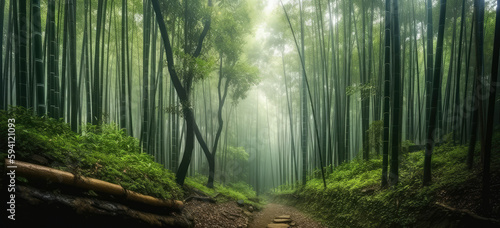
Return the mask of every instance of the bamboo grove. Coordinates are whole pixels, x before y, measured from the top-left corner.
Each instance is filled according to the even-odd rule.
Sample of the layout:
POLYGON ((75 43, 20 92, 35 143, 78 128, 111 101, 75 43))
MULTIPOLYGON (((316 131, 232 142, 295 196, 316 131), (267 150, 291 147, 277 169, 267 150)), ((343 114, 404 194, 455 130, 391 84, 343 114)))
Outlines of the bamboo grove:
MULTIPOLYGON (((276 49, 287 49, 299 58, 301 69, 296 69, 297 77, 301 78, 301 109, 311 108, 313 122, 312 126, 308 126, 309 115, 303 110, 300 117, 301 128, 308 128, 313 135, 311 156, 302 158, 314 161, 302 164, 313 165, 309 169, 324 178, 325 172, 334 172, 334 168, 344 162, 357 157, 367 160, 382 153, 383 162, 381 182, 382 186, 397 185, 399 177, 400 155, 409 149, 411 144, 423 144, 425 149, 423 185, 428 185, 432 180, 432 152, 435 144, 446 140, 469 145, 468 166, 472 169, 475 145, 479 138, 481 145, 482 192, 483 205, 488 207, 491 146, 489 139, 498 120, 494 120, 495 112, 498 60, 498 37, 490 31, 497 31, 496 2, 492 1, 391 1, 297 1, 289 3, 280 2, 285 16, 278 31, 284 32, 275 38, 289 46, 276 49)), ((307 138, 307 133, 300 133, 298 137, 307 138)), ((292 77, 284 73, 283 77, 292 77)))
POLYGON ((208 186, 213 187, 215 182, 226 183, 244 181, 254 186, 258 194, 271 189, 296 188, 313 178, 322 178, 324 188, 328 185, 326 176, 338 166, 353 159, 366 159, 382 156, 381 186, 387 187, 398 183, 401 158, 414 145, 424 145, 425 157, 423 186, 432 182, 432 156, 434 145, 445 140, 469 146, 468 167, 480 165, 483 172, 483 197, 488 195, 491 135, 500 121, 498 113, 497 79, 499 55, 498 1, 432 0, 296 0, 284 1, 236 0, 182 0, 169 1, 147 0, 66 0, 30 1, 0 0, 1 92, 0 105, 3 110, 11 106, 25 106, 37 115, 63 119, 74 131, 85 132, 87 124, 97 125, 114 123, 139 140, 144 151, 177 175, 177 182, 183 185, 186 175, 208 175, 208 186), (476 142, 481 144, 480 163, 474 163, 476 142))

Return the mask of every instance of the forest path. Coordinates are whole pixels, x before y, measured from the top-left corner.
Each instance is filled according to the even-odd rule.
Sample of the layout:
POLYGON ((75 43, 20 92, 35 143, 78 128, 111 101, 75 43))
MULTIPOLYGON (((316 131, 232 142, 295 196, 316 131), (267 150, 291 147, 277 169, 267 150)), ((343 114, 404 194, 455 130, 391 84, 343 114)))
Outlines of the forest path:
POLYGON ((317 222, 312 219, 307 215, 292 207, 279 204, 273 204, 271 203, 266 205, 264 209, 256 214, 253 219, 249 224, 248 228, 260 228, 267 227, 267 225, 273 223, 273 221, 276 217, 284 215, 289 215, 292 222, 293 228, 297 227, 308 228, 321 228, 326 227, 317 222))

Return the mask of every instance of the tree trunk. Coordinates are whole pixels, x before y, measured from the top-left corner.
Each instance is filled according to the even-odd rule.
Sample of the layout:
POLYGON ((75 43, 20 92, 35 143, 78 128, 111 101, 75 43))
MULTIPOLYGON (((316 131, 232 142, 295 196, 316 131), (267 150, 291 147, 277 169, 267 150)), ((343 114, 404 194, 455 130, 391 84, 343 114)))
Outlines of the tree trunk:
POLYGON ((102 26, 102 19, 104 12, 103 8, 104 8, 103 4, 106 4, 107 1, 99 1, 98 3, 96 33, 94 64, 94 68, 92 92, 92 124, 97 125, 101 124, 102 120, 101 106, 100 95, 101 88, 100 81, 100 73, 99 69, 100 65, 100 42, 102 26))
MULTIPOLYGON (((173 52, 170 43, 167 30, 163 18, 158 0, 151 0, 163 41, 167 58, 167 66, 170 76, 173 85, 181 102, 183 114, 186 121, 186 135, 184 155, 176 175, 176 180, 178 184, 183 185, 191 159, 194 144, 195 128, 197 131, 197 138, 200 144, 207 146, 197 128, 193 112, 190 106, 190 89, 192 81, 192 74, 186 76, 184 88, 174 67, 173 58, 173 52)), ((210 16, 206 22, 203 30, 198 41, 198 45, 192 57, 197 57, 201 52, 203 41, 210 27, 210 16)), ((209 0, 208 6, 211 7, 211 1, 209 0)), ((210 153, 204 149, 206 155, 210 153)))
POLYGON ((426 113, 425 126, 427 126, 426 131, 427 133, 429 125, 428 123, 430 114, 431 96, 432 79, 433 77, 432 73, 433 69, 433 28, 432 23, 433 25, 432 8, 432 0, 427 0, 426 4, 427 10, 427 48, 426 52, 427 56, 426 73, 425 79, 426 83, 425 82, 426 88, 425 86, 426 92, 426 113))
POLYGON ((223 92, 221 89, 223 77, 222 66, 222 54, 220 54, 220 60, 219 77, 217 89, 218 95, 218 103, 219 105, 217 114, 218 126, 212 149, 211 156, 206 157, 209 161, 209 176, 207 184, 207 187, 212 188, 214 187, 215 169, 215 161, 218 145, 222 131, 223 127, 223 123, 222 113, 224 104, 227 96, 230 79, 226 77, 224 84, 223 92))
MULTIPOLYGON (((35 92, 36 100, 36 108, 38 116, 42 116, 46 113, 45 98, 45 78, 43 66, 43 61, 41 29, 40 0, 36 0, 32 2, 32 15, 31 17, 33 29, 33 48, 34 48, 33 52, 34 64, 35 70, 34 70, 36 85, 36 94, 35 92)), ((3 17, 1 17, 0 22, 0 31, 3 31, 2 27, 3 21, 2 23, 3 17)), ((0 59, 0 72, 2 72, 1 63, 1 56, 0 59)), ((0 10, 3 10, 3 7, 0 7, 0 10)), ((1 45, 1 38, 0 39, 0 47, 1 45)), ((2 0, 2 5, 4 1, 2 0)))
POLYGON ((392 22, 393 28, 392 34, 393 36, 393 44, 392 48, 394 61, 393 68, 394 75, 393 76, 393 97, 392 104, 393 102, 392 113, 392 132, 391 163, 389 176, 390 184, 395 186, 398 182, 399 176, 399 155, 401 147, 401 125, 400 114, 402 106, 400 102, 400 98, 401 76, 401 70, 400 66, 401 62, 400 51, 400 40, 398 8, 398 0, 394 0, 393 3, 393 24, 392 22))
POLYGON ((152 15, 150 13, 149 0, 144 0, 143 13, 144 17, 143 26, 144 33, 143 31, 143 70, 142 101, 142 120, 141 135, 140 139, 144 151, 149 152, 148 138, 149 126, 149 106, 150 102, 149 97, 150 97, 149 92, 150 89, 149 84, 149 62, 150 36, 150 28, 151 24, 150 20, 152 15))
POLYGON ((17 93, 17 105, 22 106, 28 108, 28 85, 27 64, 27 60, 26 56, 27 52, 27 26, 26 5, 26 1, 18 1, 18 31, 19 33, 16 40, 18 43, 19 48, 18 55, 19 66, 17 78, 16 78, 18 86, 16 87, 17 93))
POLYGON ((382 187, 386 187, 388 184, 388 176, 387 172, 388 168, 389 141, 389 137, 390 117, 390 92, 391 70, 391 26, 391 21, 390 8, 391 2, 390 0, 386 0, 385 5, 385 33, 384 70, 384 88, 383 111, 383 120, 384 124, 383 131, 383 152, 382 175, 382 187))
MULTIPOLYGON (((465 32, 463 31, 465 22, 465 10, 466 6, 465 4, 465 0, 462 1, 461 19, 460 26, 459 38, 458 47, 459 45, 458 53, 456 77, 455 76, 456 81, 455 94, 455 103, 454 112, 453 110, 454 115, 459 115, 460 109, 459 111, 460 103, 460 80, 462 65, 462 57, 463 35, 465 32)), ((464 127, 459 123, 460 119, 458 118, 455 120, 453 120, 453 126, 452 124, 453 134, 453 140, 455 141, 460 139, 460 128, 464 127)), ((466 84, 465 87, 467 87, 466 84)))
POLYGON ((78 114, 80 105, 79 104, 79 90, 77 87, 77 77, 76 43, 77 43, 76 36, 76 8, 77 8, 75 0, 71 0, 68 7, 69 11, 69 22, 68 26, 69 30, 69 41, 70 45, 69 50, 69 61, 70 69, 69 71, 71 76, 70 80, 70 102, 71 100, 70 108, 70 112, 71 118, 70 116, 71 129, 77 133, 78 127, 78 114))
POLYGON ((444 27, 445 26, 446 0, 440 0, 440 14, 439 21, 438 38, 436 50, 436 60, 434 72, 433 76, 434 76, 432 84, 432 97, 431 110, 430 114, 425 153, 424 162, 424 168, 423 185, 426 186, 431 183, 431 158, 435 141, 437 134, 435 131, 436 130, 436 126, 438 103, 438 99, 440 95, 441 85, 441 70, 443 54, 444 27))

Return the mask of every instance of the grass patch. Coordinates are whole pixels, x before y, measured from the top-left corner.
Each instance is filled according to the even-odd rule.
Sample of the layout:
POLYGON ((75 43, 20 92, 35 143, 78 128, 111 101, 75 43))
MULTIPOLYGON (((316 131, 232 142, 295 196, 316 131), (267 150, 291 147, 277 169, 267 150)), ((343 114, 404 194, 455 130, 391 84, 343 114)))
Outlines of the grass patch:
POLYGON ((230 183, 226 185, 222 185, 216 182, 214 188, 209 188, 204 185, 207 183, 208 178, 199 174, 192 177, 186 177, 185 185, 189 187, 194 188, 202 192, 208 196, 216 198, 218 202, 224 202, 231 201, 244 200, 244 202, 253 206, 256 208, 263 208, 264 202, 260 198, 256 196, 256 192, 252 188, 251 186, 244 182, 230 183))

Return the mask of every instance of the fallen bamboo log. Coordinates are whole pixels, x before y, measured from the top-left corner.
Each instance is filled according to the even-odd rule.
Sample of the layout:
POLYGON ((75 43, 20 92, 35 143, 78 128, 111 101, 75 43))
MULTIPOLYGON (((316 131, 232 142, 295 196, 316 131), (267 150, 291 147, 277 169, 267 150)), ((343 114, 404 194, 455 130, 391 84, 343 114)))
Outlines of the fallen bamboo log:
POLYGON ((156 207, 164 207, 172 209, 180 210, 184 207, 182 201, 174 200, 165 200, 145 195, 125 189, 122 186, 104 181, 92 178, 80 176, 76 176, 71 173, 47 167, 29 163, 16 160, 15 164, 11 164, 7 158, 4 163, 9 165, 18 167, 14 169, 16 174, 30 178, 39 179, 72 186, 84 189, 122 197, 127 200, 139 203, 141 203, 156 207))
POLYGON ((477 215, 470 211, 466 209, 460 209, 454 208, 443 203, 437 202, 435 204, 446 209, 450 211, 462 213, 467 215, 477 220, 479 220, 489 222, 496 225, 500 225, 500 221, 492 218, 489 218, 477 215))
POLYGON ((267 228, 287 228, 291 227, 287 224, 281 223, 271 223, 273 224, 269 224, 268 223, 267 228))
POLYGON ((291 219, 291 216, 289 215, 283 215, 279 216, 276 216, 275 219, 291 219))

